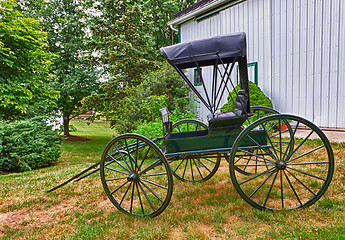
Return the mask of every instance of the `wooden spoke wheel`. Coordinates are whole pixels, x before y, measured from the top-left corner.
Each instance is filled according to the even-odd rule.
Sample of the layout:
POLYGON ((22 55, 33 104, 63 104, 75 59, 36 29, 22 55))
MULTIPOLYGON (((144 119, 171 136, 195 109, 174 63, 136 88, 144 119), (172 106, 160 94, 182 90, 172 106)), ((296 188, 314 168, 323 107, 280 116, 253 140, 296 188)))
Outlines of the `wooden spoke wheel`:
POLYGON ((134 134, 123 134, 112 139, 105 148, 101 158, 100 169, 101 180, 106 194, 112 203, 121 211, 127 214, 141 216, 149 216, 154 217, 162 213, 169 203, 173 192, 173 180, 171 171, 168 163, 162 151, 149 139, 140 135, 134 134))
POLYGON ((185 119, 177 122, 172 125, 172 133, 187 132, 192 131, 196 131, 207 130, 207 125, 200 121, 191 119, 185 119))
POLYGON ((252 115, 252 116, 247 119, 244 124, 244 125, 248 125, 259 119, 264 117, 267 116, 275 114, 279 114, 279 112, 271 108, 264 106, 252 106, 250 107, 252 115))
POLYGON ((171 167, 173 175, 180 180, 185 181, 189 181, 198 182, 205 181, 211 178, 216 172, 219 167, 221 159, 221 155, 217 153, 211 153, 209 154, 197 154, 182 156, 178 156, 169 158, 169 163, 171 167))
MULTIPOLYGON (((205 181, 211 178, 215 173, 219 167, 221 158, 219 153, 210 153, 208 154, 192 154, 184 156, 176 156, 168 158, 172 171, 173 175, 180 180, 185 181, 191 181, 196 182, 205 181)), ((173 124, 172 129, 172 133, 178 133, 194 131, 202 131, 208 129, 207 125, 200 121, 191 119, 184 119, 173 124)))
POLYGON ((269 116, 262 118, 250 125, 242 131, 236 140, 231 151, 229 168, 232 182, 235 188, 242 198, 251 205, 259 209, 271 209, 276 210, 300 208, 309 206, 313 204, 325 193, 332 179, 334 168, 334 156, 330 143, 322 131, 315 125, 309 121, 297 116, 283 114, 269 116), (243 174, 235 169, 247 167, 246 171, 254 174, 243 174), (256 158, 256 162, 247 163, 249 156, 256 158), (283 125, 288 122, 292 131, 286 131, 286 126, 283 125), (255 137, 254 133, 261 131, 261 138, 255 137))

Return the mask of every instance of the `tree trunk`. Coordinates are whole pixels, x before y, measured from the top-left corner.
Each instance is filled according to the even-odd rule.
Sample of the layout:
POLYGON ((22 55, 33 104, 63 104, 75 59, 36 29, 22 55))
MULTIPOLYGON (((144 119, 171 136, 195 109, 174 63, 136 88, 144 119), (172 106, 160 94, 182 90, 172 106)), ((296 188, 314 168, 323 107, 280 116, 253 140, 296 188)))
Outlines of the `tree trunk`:
POLYGON ((64 113, 63 115, 63 122, 64 136, 66 136, 66 137, 70 135, 69 132, 69 124, 70 120, 68 115, 67 117, 64 113))

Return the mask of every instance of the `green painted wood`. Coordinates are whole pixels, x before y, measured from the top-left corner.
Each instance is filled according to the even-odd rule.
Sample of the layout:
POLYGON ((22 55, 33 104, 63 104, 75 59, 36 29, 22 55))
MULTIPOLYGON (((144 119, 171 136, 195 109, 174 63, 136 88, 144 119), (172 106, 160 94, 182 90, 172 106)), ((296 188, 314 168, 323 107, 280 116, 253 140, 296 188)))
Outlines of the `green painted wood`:
MULTIPOLYGON (((170 154, 178 152, 184 152, 200 150, 214 149, 218 149, 231 148, 237 137, 243 129, 240 127, 230 127, 226 128, 222 128, 209 130, 199 131, 194 131, 179 133, 172 133, 166 140, 166 146, 167 154, 170 154)), ((263 145, 267 144, 264 131, 257 130, 250 133, 250 137, 251 137, 260 144, 263 145)), ((248 141, 243 141, 241 146, 252 146, 254 142, 248 139, 248 141)))

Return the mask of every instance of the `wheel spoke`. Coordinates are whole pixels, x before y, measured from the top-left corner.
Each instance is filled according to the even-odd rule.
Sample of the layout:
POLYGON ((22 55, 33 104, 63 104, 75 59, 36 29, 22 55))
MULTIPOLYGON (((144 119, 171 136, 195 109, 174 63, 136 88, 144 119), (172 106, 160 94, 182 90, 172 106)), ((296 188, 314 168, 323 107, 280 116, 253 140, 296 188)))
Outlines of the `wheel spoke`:
POLYGON ((290 169, 296 171, 303 174, 307 175, 311 177, 325 181, 326 181, 326 179, 319 177, 303 171, 293 168, 289 166, 287 167, 290 169))
MULTIPOLYGON (((261 149, 274 159, 275 159, 277 160, 273 154, 271 154, 266 150, 256 141, 250 136, 248 135, 247 137, 253 141, 258 148, 259 146, 259 149, 261 149)), ((263 159, 268 160, 268 159, 263 158, 263 159)), ((270 159, 269 161, 271 161, 270 159)))
POLYGON ((175 173, 179 167, 180 167, 184 160, 183 158, 181 161, 174 171, 175 173))
MULTIPOLYGON (((199 169, 199 168, 195 162, 195 159, 193 158, 194 165, 196 166, 197 171, 198 171, 201 178, 202 180, 203 178, 203 177, 199 169)), ((200 160, 199 161, 201 164, 200 160)))
POLYGON ((315 149, 309 151, 294 158, 287 161, 287 163, 291 164, 290 162, 300 158, 304 156, 320 149, 324 147, 325 147, 325 145, 321 145, 323 146, 320 146, 316 148, 313 148, 315 149))
POLYGON ((165 172, 163 173, 150 174, 144 175, 140 175, 140 177, 145 177, 154 176, 158 176, 167 175, 167 173, 165 172))
POLYGON ((212 171, 208 169, 210 168, 206 168, 208 167, 202 163, 200 159, 200 164, 209 172, 210 172, 212 171))
POLYGON ((140 183, 139 181, 137 184, 137 186, 138 184, 140 188, 144 195, 151 207, 153 211, 157 211, 156 210, 148 197, 145 192, 140 183))
POLYGON ((270 162, 275 163, 275 162, 269 159, 263 157, 259 155, 246 151, 242 149, 238 149, 241 151, 245 153, 247 153, 251 155, 265 160, 266 161, 270 162))
POLYGON ((112 171, 120 173, 127 175, 131 175, 130 174, 122 171, 120 171, 116 169, 105 166, 104 168, 105 168, 112 171))
POLYGON ((302 142, 289 154, 287 158, 289 158, 302 146, 311 135, 314 131, 313 129, 302 142))
POLYGON ((150 152, 151 148, 152 147, 149 147, 144 156, 141 162, 141 163, 138 168, 137 171, 141 171, 140 170, 147 157, 149 152, 150 152))
POLYGON ((111 191, 111 195, 112 195, 117 191, 127 184, 129 182, 127 181, 121 185, 112 192, 111 191))
POLYGON ((190 160, 190 164, 191 170, 192 180, 194 181, 193 169, 192 160, 193 159, 188 159, 190 160))
POLYGON ((265 200, 264 205, 265 207, 268 200, 270 194, 274 184, 279 171, 277 171, 276 175, 275 175, 270 188, 265 200))
POLYGON ((146 179, 141 179, 141 180, 149 183, 158 187, 168 190, 168 188, 153 182, 146 179))
POLYGON ((132 192, 130 204, 130 211, 132 214, 133 210, 132 212, 133 205, 133 201, 135 188, 135 184, 133 182, 132 187, 132 192))
POLYGON ((214 164, 215 164, 217 163, 207 158, 203 157, 204 160, 205 158, 205 160, 214 164))
POLYGON ((155 197, 163 203, 164 202, 152 189, 147 186, 144 182, 140 181, 140 183, 146 187, 155 197))
MULTIPOLYGON (((301 122, 297 122, 296 126, 292 134, 292 136, 290 136, 290 140, 288 145, 285 151, 283 158, 286 159, 287 159, 288 150, 293 146, 290 145, 292 145, 294 141, 293 141, 297 130, 300 123, 301 122)), ((290 123, 289 126, 291 127, 290 123)))
POLYGON ((188 164, 188 160, 186 158, 186 163, 183 174, 182 178, 184 178, 185 174, 188 164))
POLYGON ((117 163, 119 165, 130 174, 131 172, 120 163, 114 158, 110 155, 108 154, 109 157, 113 159, 113 161, 117 163))
POLYGON ((282 205, 282 209, 284 209, 284 201, 283 186, 283 181, 282 172, 283 172, 281 169, 280 173, 280 177, 281 189, 281 195, 282 205))
POLYGON ((138 194, 138 196, 139 200, 143 215, 145 215, 145 213, 142 202, 139 190, 138 185, 138 183, 135 183, 138 194))
POLYGON ((251 198, 254 196, 254 195, 266 182, 275 172, 276 171, 272 171, 268 177, 258 186, 259 187, 255 189, 253 193, 248 197, 251 198))
POLYGON ((143 170, 138 173, 140 175, 147 172, 157 166, 161 164, 161 159, 158 160, 157 159, 154 163, 147 167, 143 170))
POLYGON ((278 162, 279 161, 276 150, 267 131, 265 127, 262 125, 261 125, 264 129, 267 137, 270 143, 273 150, 274 150, 275 154, 272 154, 273 156, 274 157, 270 156, 278 162))
POLYGON ((274 166, 277 164, 242 164, 240 165, 236 165, 236 167, 245 167, 252 166, 256 167, 261 166, 274 166))
POLYGON ((127 196, 128 191, 132 185, 132 182, 131 182, 125 192, 119 204, 120 207, 122 203, 125 198, 126 194, 127 196))
POLYGON ((291 182, 288 176, 284 170, 284 173, 288 182, 296 197, 300 204, 301 206, 302 204, 302 203, 299 197, 298 196, 298 195, 291 182))
POLYGON ((129 177, 120 177, 118 178, 107 179, 104 181, 110 181, 119 180, 126 179, 129 177))
POLYGON ((138 155, 139 145, 139 141, 137 138, 136 143, 136 152, 135 159, 135 163, 136 169, 135 167, 135 171, 136 173, 139 169, 137 163, 138 165, 137 160, 138 162, 138 155))
POLYGON ((310 192, 315 196, 316 196, 316 193, 315 193, 307 186, 297 178, 294 174, 287 170, 288 173, 295 179, 303 186, 310 192))
POLYGON ((133 168, 132 157, 129 150, 128 146, 127 139, 124 139, 127 151, 128 156, 129 158, 130 164, 132 168, 131 168, 134 172, 135 170, 134 166, 133 168))
POLYGON ((128 168, 128 170, 129 168, 131 172, 133 169, 131 168, 122 154, 122 150, 121 152, 115 143, 114 145, 115 147, 120 154, 121 157, 126 164, 128 168))
POLYGON ((252 177, 238 184, 241 185, 254 179, 261 176, 262 175, 268 173, 270 173, 271 170, 275 169, 275 167, 271 168, 270 169, 263 172, 254 176, 255 177, 252 177))

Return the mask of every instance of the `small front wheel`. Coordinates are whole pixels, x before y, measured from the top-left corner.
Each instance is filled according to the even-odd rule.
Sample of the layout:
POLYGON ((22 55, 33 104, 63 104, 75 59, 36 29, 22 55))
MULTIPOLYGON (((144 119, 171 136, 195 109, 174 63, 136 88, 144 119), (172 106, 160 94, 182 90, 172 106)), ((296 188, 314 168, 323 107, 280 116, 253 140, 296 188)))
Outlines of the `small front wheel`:
POLYGON ((121 211, 129 215, 146 216, 154 217, 163 212, 169 203, 173 192, 173 177, 168 163, 162 151, 149 139, 140 135, 134 134, 123 134, 112 139, 105 148, 101 158, 100 169, 101 181, 106 194, 112 203, 121 211))
POLYGON ((297 116, 283 114, 268 116, 260 119, 253 123, 243 130, 237 138, 233 145, 230 156, 229 167, 231 179, 235 188, 242 198, 251 205, 259 209, 270 209, 274 210, 291 209, 310 206, 320 199, 327 189, 331 181, 334 170, 334 156, 330 143, 322 131, 315 125, 309 121, 297 116), (243 174, 235 169, 246 167, 246 171, 253 174, 243 174), (248 162, 251 157, 256 158, 255 162, 252 161, 248 162), (290 130, 286 131, 287 126, 290 130))

